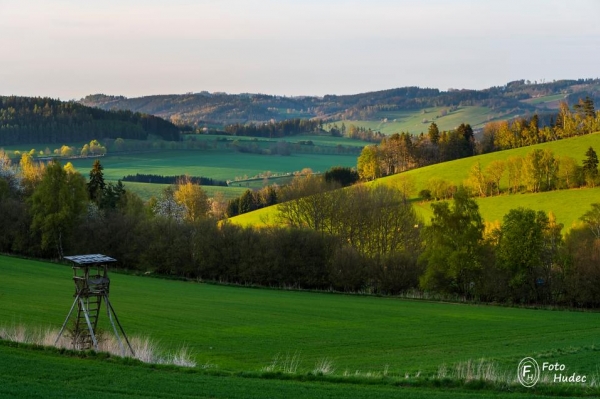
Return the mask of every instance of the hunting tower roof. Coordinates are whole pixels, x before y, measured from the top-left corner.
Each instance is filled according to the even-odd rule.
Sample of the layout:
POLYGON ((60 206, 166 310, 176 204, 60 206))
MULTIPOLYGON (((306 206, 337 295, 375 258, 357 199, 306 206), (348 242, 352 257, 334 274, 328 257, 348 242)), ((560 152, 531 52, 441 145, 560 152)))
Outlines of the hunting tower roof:
POLYGON ((78 264, 97 264, 111 262, 116 262, 116 259, 110 257, 105 255, 99 254, 90 254, 86 255, 82 255, 66 256, 64 258, 78 264))

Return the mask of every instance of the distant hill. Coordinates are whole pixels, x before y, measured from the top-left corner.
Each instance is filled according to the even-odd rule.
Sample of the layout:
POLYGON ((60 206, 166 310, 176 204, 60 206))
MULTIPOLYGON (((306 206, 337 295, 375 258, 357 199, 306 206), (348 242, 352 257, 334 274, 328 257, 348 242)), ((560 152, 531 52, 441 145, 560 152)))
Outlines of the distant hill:
POLYGON ((495 115, 527 114, 556 108, 558 101, 565 100, 573 104, 581 97, 589 96, 600 103, 600 79, 580 79, 540 83, 521 80, 482 90, 455 90, 441 91, 437 89, 413 87, 407 87, 350 95, 328 95, 321 97, 290 97, 259 94, 191 93, 176 95, 158 95, 130 98, 100 94, 90 95, 80 100, 81 104, 108 110, 126 110, 156 115, 180 124, 188 124, 197 126, 226 125, 238 123, 277 121, 295 118, 318 118, 328 121, 353 120, 376 120, 382 112, 419 110, 430 107, 451 107, 478 106, 493 110, 495 115))
POLYGON ((41 143, 60 143, 108 138, 139 139, 146 139, 150 134, 158 136, 166 140, 179 140, 179 128, 172 123, 157 116, 124 110, 108 111, 88 106, 75 102, 64 102, 49 98, 34 97, 0 96, 0 145, 30 144, 41 143))

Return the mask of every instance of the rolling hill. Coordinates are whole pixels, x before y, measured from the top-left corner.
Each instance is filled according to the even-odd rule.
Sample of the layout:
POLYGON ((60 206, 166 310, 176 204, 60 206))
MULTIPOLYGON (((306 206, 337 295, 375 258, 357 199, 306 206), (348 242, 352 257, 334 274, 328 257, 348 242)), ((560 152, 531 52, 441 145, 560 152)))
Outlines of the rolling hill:
MULTIPOLYGON (((586 151, 590 146, 600 151, 600 132, 589 135, 583 136, 504 151, 496 152, 433 165, 382 178, 368 184, 384 184, 394 186, 405 176, 410 176, 415 182, 415 193, 411 199, 423 218, 428 221, 432 214, 430 206, 431 202, 421 202, 416 193, 426 188, 428 180, 435 177, 449 181, 456 185, 461 184, 468 176, 470 169, 475 163, 479 162, 483 168, 494 160, 502 160, 514 156, 524 156, 535 148, 552 150, 555 155, 563 156, 568 155, 579 161, 583 159, 586 151)), ((527 207, 538 210, 551 211, 556 215, 557 221, 564 224, 568 229, 585 212, 591 203, 600 202, 600 188, 592 189, 577 189, 525 194, 505 195, 477 199, 483 218, 488 221, 501 220, 504 214, 511 209, 521 207, 527 207)), ((245 226, 253 225, 258 226, 272 224, 277 224, 276 205, 231 218, 230 222, 245 226)), ((501 186, 506 186, 506 174, 501 182, 501 186)))
MULTIPOLYGON (((508 83, 504 86, 478 90, 453 90, 443 91, 428 88, 408 87, 349 95, 336 95, 292 97, 247 93, 241 94, 211 93, 207 92, 149 96, 133 98, 100 94, 90 95, 80 100, 82 104, 108 110, 117 109, 152 114, 178 122, 201 127, 216 127, 236 123, 279 121, 292 118, 318 118, 328 121, 368 121, 375 122, 402 118, 403 113, 415 114, 416 120, 431 119, 430 115, 418 117, 423 110, 444 108, 450 110, 460 107, 476 107, 474 112, 484 116, 482 121, 552 109, 552 102, 561 99, 574 103, 581 97, 588 95, 596 100, 600 99, 600 79, 579 79, 539 83, 520 80, 508 83)), ((463 118, 459 123, 472 121, 463 118)), ((408 130, 414 132, 413 127, 408 130)))

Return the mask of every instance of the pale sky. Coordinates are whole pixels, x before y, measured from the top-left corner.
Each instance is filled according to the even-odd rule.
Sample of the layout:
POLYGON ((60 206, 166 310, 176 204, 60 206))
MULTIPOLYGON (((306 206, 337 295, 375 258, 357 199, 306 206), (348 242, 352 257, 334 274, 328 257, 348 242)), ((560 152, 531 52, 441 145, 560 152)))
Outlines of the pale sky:
POLYGON ((314 0, 297 1, 283 0, 248 1, 236 0, 117 0, 90 1, 86 0, 0 0, 0 95, 45 96, 76 99, 95 93, 134 96, 206 91, 247 92, 286 95, 349 94, 407 86, 480 89, 523 78, 533 81, 600 77, 600 1, 594 0, 428 0, 372 0, 368 1, 314 0))

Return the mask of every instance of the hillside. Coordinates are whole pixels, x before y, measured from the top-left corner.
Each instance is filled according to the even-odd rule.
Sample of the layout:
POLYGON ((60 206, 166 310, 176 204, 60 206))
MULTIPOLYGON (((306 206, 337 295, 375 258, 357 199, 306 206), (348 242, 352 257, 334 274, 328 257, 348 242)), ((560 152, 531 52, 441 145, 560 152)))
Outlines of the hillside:
POLYGON ((83 104, 108 110, 117 109, 152 114, 181 123, 210 127, 237 123, 277 121, 293 118, 318 118, 328 121, 379 121, 386 118, 391 119, 387 114, 410 111, 418 113, 429 108, 447 108, 449 112, 455 107, 478 107, 485 108, 486 120, 552 109, 552 102, 561 99, 574 103, 581 97, 587 95, 598 100, 600 96, 600 79, 580 79, 576 80, 564 80, 546 83, 519 81, 510 82, 503 86, 479 90, 454 90, 442 91, 438 89, 407 87, 350 95, 328 95, 321 97, 290 97, 260 94, 194 93, 149 96, 133 98, 100 94, 89 95, 79 101, 83 104))
POLYGON ((75 102, 65 102, 49 98, 32 97, 0 96, 0 145, 31 144, 47 143, 52 144, 60 144, 108 138, 137 139, 147 139, 149 135, 156 135, 165 140, 179 140, 179 128, 170 122, 156 116, 126 110, 108 111, 86 106, 75 102))
MULTIPOLYGON (((600 133, 593 134, 509 150, 496 152, 433 165, 386 177, 369 184, 382 184, 396 186, 405 175, 411 177, 415 183, 415 190, 411 199, 422 216, 427 222, 431 215, 430 202, 421 202, 417 193, 426 188, 429 180, 434 177, 446 180, 460 186, 468 176, 470 168, 479 161, 483 169, 492 161, 506 159, 513 156, 524 156, 535 148, 549 149, 557 155, 562 156, 568 155, 579 161, 583 160, 586 150, 591 146, 600 151, 600 133)), ((537 210, 552 211, 556 215, 558 222, 563 223, 567 228, 577 221, 581 215, 591 203, 600 201, 600 188, 584 189, 563 190, 529 194, 504 195, 477 199, 483 219, 490 221, 501 220, 503 216, 508 210, 519 207, 529 207, 537 210)), ((277 224, 276 212, 276 205, 231 218, 230 222, 244 226, 253 225, 258 226, 270 224, 277 224)), ((501 186, 508 183, 506 174, 501 181, 501 186)))

